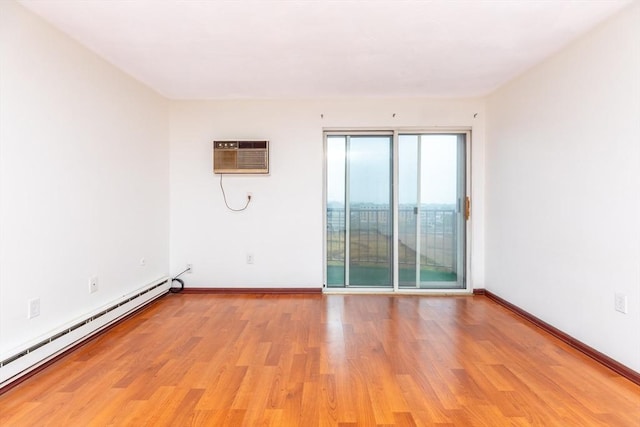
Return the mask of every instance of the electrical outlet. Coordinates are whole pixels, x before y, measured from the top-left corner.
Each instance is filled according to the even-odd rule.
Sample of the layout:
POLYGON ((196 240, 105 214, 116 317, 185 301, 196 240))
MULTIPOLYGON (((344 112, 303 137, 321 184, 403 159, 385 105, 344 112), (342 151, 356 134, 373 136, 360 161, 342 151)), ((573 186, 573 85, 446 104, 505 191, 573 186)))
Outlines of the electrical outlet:
POLYGON ((37 298, 35 299, 29 300, 28 305, 28 319, 31 319, 40 315, 40 300, 41 299, 37 298))
POLYGON ((89 289, 90 293, 94 293, 98 291, 98 278, 97 276, 93 276, 89 278, 89 289))
POLYGON ((627 312, 627 297, 625 294, 619 293, 615 293, 615 300, 614 304, 615 310, 624 314, 628 313, 627 312))
POLYGON ((250 253, 247 253, 246 256, 246 263, 249 264, 253 264, 254 262, 254 255, 250 253))
POLYGON ((247 192, 246 195, 247 195, 247 199, 249 200, 253 200, 254 197, 253 196, 252 192, 247 192))
POLYGON ((141 266, 145 266, 146 264, 146 259, 143 257, 142 257, 139 262, 140 267, 141 266))
POLYGON ((192 264, 186 264, 186 269, 187 274, 191 274, 193 272, 193 268, 192 264))

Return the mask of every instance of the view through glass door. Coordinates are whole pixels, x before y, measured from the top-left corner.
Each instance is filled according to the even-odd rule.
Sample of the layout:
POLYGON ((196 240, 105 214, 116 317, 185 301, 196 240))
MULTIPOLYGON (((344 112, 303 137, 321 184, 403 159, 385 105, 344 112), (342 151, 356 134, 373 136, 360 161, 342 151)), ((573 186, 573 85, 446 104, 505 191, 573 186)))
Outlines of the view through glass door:
POLYGON ((408 134, 387 132, 362 134, 326 134, 326 283, 329 288, 363 287, 378 288, 395 288, 404 289, 461 289, 465 287, 464 275, 465 257, 464 214, 466 133, 441 134, 431 133, 408 134))

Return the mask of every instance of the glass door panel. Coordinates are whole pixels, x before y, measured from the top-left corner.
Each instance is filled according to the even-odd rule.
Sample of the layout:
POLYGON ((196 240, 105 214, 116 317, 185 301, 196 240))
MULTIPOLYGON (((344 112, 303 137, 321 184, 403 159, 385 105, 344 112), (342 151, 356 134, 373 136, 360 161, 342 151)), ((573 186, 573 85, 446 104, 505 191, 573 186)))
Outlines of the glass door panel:
POLYGON ((398 270, 399 286, 415 287, 420 266, 416 258, 419 233, 417 227, 420 225, 417 220, 418 216, 418 168, 419 164, 418 157, 419 139, 417 135, 399 135, 398 158, 399 158, 398 171, 398 270))
POLYGON ((393 240, 392 189, 391 185, 392 135, 326 135, 326 278, 328 287, 392 287, 393 240))
POLYGON ((346 229, 345 212, 346 188, 346 136, 328 136, 326 143, 326 223, 327 227, 326 236, 326 271, 327 287, 341 287, 345 286, 346 229))
POLYGON ((399 262, 400 266, 399 287, 432 288, 464 288, 464 221, 461 207, 463 202, 465 192, 464 165, 464 154, 465 134, 418 134, 418 135, 399 135, 399 262), (409 230, 414 230, 414 236, 409 236, 409 230))
POLYGON ((348 144, 348 179, 349 229, 349 286, 392 287, 392 232, 393 228, 391 178, 392 135, 387 136, 350 136, 348 144))

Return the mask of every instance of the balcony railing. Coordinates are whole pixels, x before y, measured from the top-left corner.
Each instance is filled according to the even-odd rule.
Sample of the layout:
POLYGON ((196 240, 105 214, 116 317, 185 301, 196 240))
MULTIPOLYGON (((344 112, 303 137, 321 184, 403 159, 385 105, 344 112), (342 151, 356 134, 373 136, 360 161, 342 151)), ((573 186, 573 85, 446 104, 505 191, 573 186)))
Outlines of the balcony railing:
MULTIPOLYGON (((454 272, 456 268, 456 211, 452 209, 423 208, 418 213, 416 208, 401 208, 398 212, 398 247, 400 268, 415 266, 417 261, 416 256, 418 245, 420 245, 420 268, 430 268, 437 271, 454 272), (417 237, 417 220, 420 220, 420 238, 417 237)), ((350 213, 350 261, 352 265, 365 265, 388 264, 392 256, 392 216, 388 208, 351 208, 350 213)), ((345 260, 345 237, 346 233, 345 208, 327 208, 327 259, 330 264, 342 264, 345 260)))

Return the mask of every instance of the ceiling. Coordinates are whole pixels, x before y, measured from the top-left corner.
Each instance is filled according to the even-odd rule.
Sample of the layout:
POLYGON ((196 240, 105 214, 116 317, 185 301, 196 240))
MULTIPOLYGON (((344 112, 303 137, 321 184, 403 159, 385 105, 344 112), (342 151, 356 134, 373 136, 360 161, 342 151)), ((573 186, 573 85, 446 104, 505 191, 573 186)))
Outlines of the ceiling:
POLYGON ((233 1, 211 0, 21 0, 22 4, 124 71, 168 98, 177 99, 378 97, 472 97, 485 95, 541 61, 635 0, 442 0, 420 1, 390 0, 243 0, 233 1))

